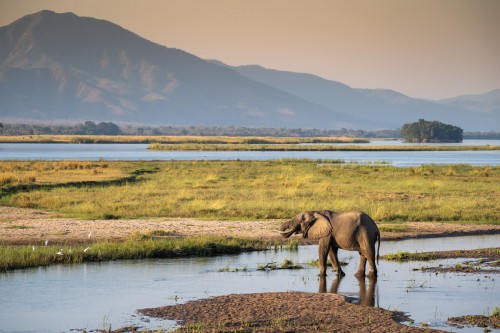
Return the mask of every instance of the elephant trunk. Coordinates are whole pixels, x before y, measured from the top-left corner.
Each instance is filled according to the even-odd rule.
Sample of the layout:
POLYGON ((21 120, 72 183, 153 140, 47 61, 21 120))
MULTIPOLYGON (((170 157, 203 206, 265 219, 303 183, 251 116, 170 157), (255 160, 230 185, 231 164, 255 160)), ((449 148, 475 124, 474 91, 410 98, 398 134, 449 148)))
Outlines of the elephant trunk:
POLYGON ((297 229, 299 225, 297 224, 292 220, 291 220, 282 224, 279 231, 278 231, 282 237, 287 238, 288 238, 297 231, 297 229))

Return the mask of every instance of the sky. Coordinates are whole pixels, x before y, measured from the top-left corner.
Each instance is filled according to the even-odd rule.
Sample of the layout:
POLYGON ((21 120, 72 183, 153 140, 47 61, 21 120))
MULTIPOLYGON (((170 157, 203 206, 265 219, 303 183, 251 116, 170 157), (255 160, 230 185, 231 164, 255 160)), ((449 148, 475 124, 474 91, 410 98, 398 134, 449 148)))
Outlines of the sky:
POLYGON ((355 88, 379 88, 396 90, 412 97, 440 99, 466 94, 479 94, 500 88, 500 0, 269 0, 47 0, 0 0, 0 26, 4 26, 25 15, 45 9, 108 20, 156 43, 183 50, 205 59, 216 59, 230 65, 242 65, 257 64, 267 68, 314 74, 327 79, 341 82, 355 88))

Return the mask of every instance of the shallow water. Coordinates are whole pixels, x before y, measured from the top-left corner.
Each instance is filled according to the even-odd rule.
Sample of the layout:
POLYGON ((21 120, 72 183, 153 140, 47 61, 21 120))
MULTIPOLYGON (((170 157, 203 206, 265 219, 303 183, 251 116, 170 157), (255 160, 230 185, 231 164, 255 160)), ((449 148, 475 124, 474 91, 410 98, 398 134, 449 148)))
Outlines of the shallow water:
MULTIPOLYGON (((375 285, 368 279, 360 281, 353 276, 359 260, 357 253, 339 250, 340 257, 350 263, 344 267, 347 276, 339 282, 331 271, 324 281, 318 278, 318 268, 309 266, 301 270, 256 271, 258 265, 290 259, 303 264, 317 258, 317 246, 305 246, 296 251, 266 251, 219 257, 129 261, 98 263, 31 269, 0 274, 0 293, 2 300, 0 311, 0 332, 59 332, 77 328, 103 328, 109 324, 114 328, 132 324, 136 324, 151 328, 173 328, 174 322, 141 317, 134 310, 141 308, 174 304, 207 297, 237 293, 273 292, 280 291, 336 292, 348 297, 354 303, 368 303, 388 309, 408 312, 416 324, 424 322, 441 329, 464 332, 483 332, 483 329, 461 330, 443 324, 448 317, 469 314, 489 314, 495 306, 500 306, 500 284, 495 281, 499 274, 445 274, 425 273, 412 269, 430 265, 436 266, 440 263, 453 265, 457 260, 442 260, 429 263, 420 262, 397 263, 381 260, 379 266, 379 277, 375 285), (238 268, 239 272, 218 272, 227 266, 231 270, 238 268)), ((469 249, 499 246, 500 235, 444 238, 440 239, 418 239, 394 242, 382 242, 381 254, 403 251, 419 251, 469 249)))

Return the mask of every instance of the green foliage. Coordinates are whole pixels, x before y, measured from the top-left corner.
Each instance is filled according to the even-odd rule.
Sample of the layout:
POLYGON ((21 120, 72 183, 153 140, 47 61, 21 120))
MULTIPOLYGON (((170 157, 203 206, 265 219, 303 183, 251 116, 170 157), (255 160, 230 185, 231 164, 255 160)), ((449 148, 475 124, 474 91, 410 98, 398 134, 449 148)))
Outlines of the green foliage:
POLYGON ((491 316, 496 317, 500 317, 500 306, 499 308, 498 306, 494 308, 492 312, 491 316))
POLYGON ((407 251, 400 251, 394 254, 389 254, 381 257, 383 258, 383 259, 395 261, 405 261, 410 260, 411 254, 407 251))
POLYGON ((420 118, 418 122, 404 124, 401 130, 401 137, 408 142, 463 142, 463 131, 460 127, 449 125, 436 121, 426 121, 420 118))

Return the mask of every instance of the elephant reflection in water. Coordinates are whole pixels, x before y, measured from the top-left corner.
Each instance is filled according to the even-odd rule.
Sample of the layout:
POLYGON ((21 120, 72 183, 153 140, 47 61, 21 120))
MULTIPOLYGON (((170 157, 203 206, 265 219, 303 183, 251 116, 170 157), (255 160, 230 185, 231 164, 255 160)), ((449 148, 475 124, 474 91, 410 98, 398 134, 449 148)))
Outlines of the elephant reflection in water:
MULTIPOLYGON (((363 277, 357 277, 359 288, 359 301, 357 304, 361 305, 370 306, 375 306, 375 297, 376 279, 369 279, 368 287, 367 289, 365 278, 363 277)), ((338 293, 338 289, 343 278, 338 275, 334 281, 333 281, 329 291, 331 293, 338 293)), ((319 293, 326 293, 326 276, 319 276, 319 293)))

